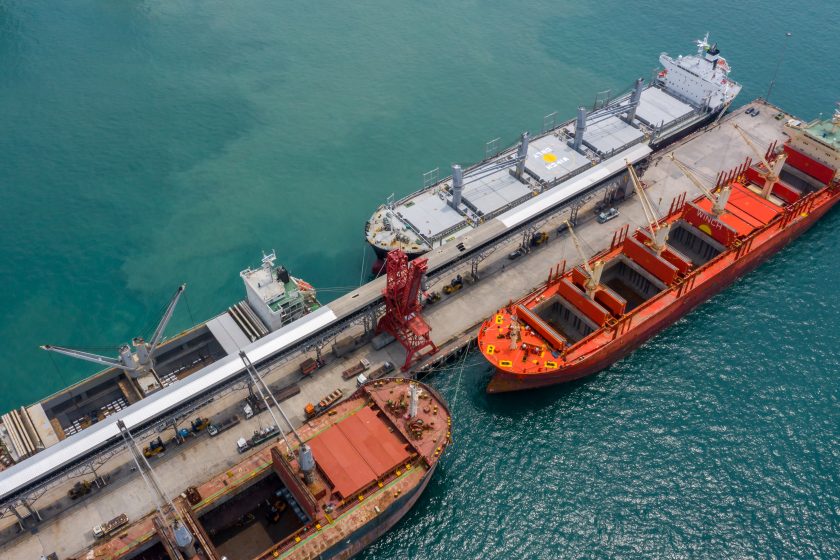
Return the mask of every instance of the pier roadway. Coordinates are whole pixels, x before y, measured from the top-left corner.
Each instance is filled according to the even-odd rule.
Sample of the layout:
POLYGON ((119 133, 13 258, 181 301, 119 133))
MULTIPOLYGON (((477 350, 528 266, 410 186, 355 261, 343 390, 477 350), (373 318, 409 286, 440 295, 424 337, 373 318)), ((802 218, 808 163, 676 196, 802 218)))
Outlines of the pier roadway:
MULTIPOLYGON (((141 477, 131 470, 129 453, 123 449, 96 470, 99 476, 110 477, 108 486, 71 505, 65 494, 76 479, 50 489, 34 505, 45 518, 34 533, 20 532, 14 517, 6 516, 0 524, 0 558, 18 559, 35 558, 54 552, 61 558, 72 556, 93 543, 92 526, 125 512, 132 522, 154 509, 154 503, 141 477)), ((541 230, 550 233, 549 241, 516 260, 508 260, 508 253, 519 245, 520 239, 515 237, 483 261, 479 271, 481 280, 427 308, 424 314, 431 327, 434 340, 440 347, 477 325, 507 301, 521 297, 545 280, 551 267, 564 259, 568 265, 578 264, 580 259, 567 234, 556 234, 557 227, 565 221, 567 214, 562 213, 541 226, 541 230)), ((656 154, 642 179, 648 187, 649 197, 665 212, 675 197, 685 192, 690 200, 699 194, 664 155, 672 151, 699 175, 713 181, 719 171, 728 170, 742 163, 750 152, 730 123, 737 122, 763 147, 775 140, 783 141, 783 122, 772 119, 778 110, 760 103, 749 104, 762 109, 758 118, 745 115, 744 106, 707 131, 699 132, 656 154)), ((230 468, 243 458, 236 452, 236 440, 272 422, 270 414, 264 412, 213 438, 204 433, 181 446, 170 446, 164 455, 150 460, 166 493, 174 496, 218 473, 230 468)), ((309 377, 301 378, 296 362, 277 365, 265 374, 266 382, 279 386, 297 382, 302 392, 280 403, 295 425, 304 423, 303 410, 307 402, 316 402, 335 389, 340 387, 347 396, 355 389, 355 380, 341 380, 341 372, 362 357, 367 357, 375 367, 387 359, 398 365, 404 361, 404 350, 394 343, 377 352, 367 345, 345 358, 333 360, 309 377)), ((632 229, 645 224, 643 211, 634 196, 619 205, 620 217, 599 225, 590 211, 595 199, 579 212, 576 231, 587 251, 596 252, 608 247, 614 232, 626 224, 632 229)), ((241 414, 241 402, 248 392, 243 388, 216 398, 199 413, 203 416, 219 417, 236 412, 241 414)), ((471 264, 465 263, 432 288, 438 290, 458 273, 466 278, 471 264)), ((377 283, 370 283, 364 289, 375 290, 377 283)), ((167 430, 164 439, 171 438, 172 430, 167 430)))

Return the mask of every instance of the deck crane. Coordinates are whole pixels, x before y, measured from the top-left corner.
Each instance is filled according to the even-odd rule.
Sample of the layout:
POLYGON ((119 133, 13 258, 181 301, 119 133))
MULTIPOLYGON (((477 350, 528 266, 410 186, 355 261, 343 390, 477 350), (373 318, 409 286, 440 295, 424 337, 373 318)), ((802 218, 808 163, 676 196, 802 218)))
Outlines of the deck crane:
POLYGON ((725 210, 725 207, 731 194, 731 187, 726 185, 716 194, 706 187, 688 168, 689 167, 676 158, 673 153, 669 153, 669 157, 676 166, 712 204, 711 213, 716 217, 721 216, 725 210))
POLYGON ((773 188, 779 179, 779 175, 787 157, 785 153, 779 154, 775 159, 772 165, 749 138, 740 126, 734 123, 734 127, 755 155, 763 164, 765 170, 759 170, 759 174, 764 178, 765 183, 761 193, 763 198, 769 199, 773 188))
POLYGON ((273 392, 259 373, 244 351, 240 351, 239 355, 250 377, 252 383, 256 388, 274 421, 290 453, 294 455, 292 447, 270 404, 273 404, 298 442, 297 459, 306 485, 313 483, 316 464, 312 450, 309 444, 302 439, 279 404, 273 392))
POLYGON ((635 190, 639 194, 639 199, 648 222, 652 237, 650 244, 651 248, 659 257, 666 247, 671 225, 670 223, 660 224, 656 211, 638 177, 632 164, 627 160, 624 161, 635 190))
POLYGON ((589 298, 593 298, 594 293, 598 288, 600 284, 600 280, 605 262, 599 259, 590 266, 588 257, 583 250, 581 243, 574 231, 570 221, 565 221, 566 225, 573 241, 575 247, 582 260, 582 265, 588 277, 584 286, 586 293, 589 298))
POLYGON ((135 349, 133 353, 127 343, 119 347, 119 358, 112 358, 74 349, 51 345, 42 345, 42 349, 98 364, 102 366, 121 369, 129 373, 132 378, 136 379, 150 373, 160 383, 154 368, 154 356, 163 338, 164 331, 170 320, 181 295, 185 291, 186 284, 181 284, 172 297, 150 341, 146 342, 141 336, 133 339, 132 344, 135 349))
POLYGON ((124 442, 131 453, 136 469, 140 473, 155 504, 161 524, 157 526, 160 537, 173 560, 185 560, 196 556, 196 550, 193 536, 186 524, 181 513, 166 493, 148 461, 140 450, 136 441, 121 418, 116 422, 124 442))
POLYGON ((512 173, 517 179, 524 181, 523 177, 530 139, 528 131, 522 133, 520 142, 515 156, 475 167, 467 171, 457 164, 452 164, 452 197, 447 203, 458 212, 462 212, 461 207, 464 187, 469 184, 487 177, 501 170, 514 166, 512 173))

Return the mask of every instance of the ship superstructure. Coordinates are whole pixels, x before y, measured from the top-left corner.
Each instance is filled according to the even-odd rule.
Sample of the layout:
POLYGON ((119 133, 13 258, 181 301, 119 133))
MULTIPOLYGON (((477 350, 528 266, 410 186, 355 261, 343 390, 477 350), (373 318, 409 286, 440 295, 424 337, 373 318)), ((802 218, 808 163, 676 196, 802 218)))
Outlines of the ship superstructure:
MULTIPOLYGON (((587 174, 592 177, 591 189, 611 180, 616 173, 599 173, 599 169, 616 156, 629 156, 633 148, 641 145, 657 149, 710 121, 726 110, 741 90, 740 84, 729 79, 730 68, 715 45, 709 45, 707 37, 698 43, 698 54, 673 59, 664 54, 659 58, 664 67, 647 85, 640 77, 628 93, 599 100, 590 108, 580 107, 576 119, 557 125, 548 125, 546 131, 533 138, 526 131, 518 144, 465 169, 453 164, 451 176, 437 181, 437 170, 427 174, 424 188, 399 200, 391 200, 377 209, 366 225, 366 239, 381 259, 391 250, 399 248, 413 257, 462 237, 488 220, 501 215, 550 190, 556 191, 587 174)), ((554 205, 560 205, 581 194, 578 189, 571 189, 568 197, 560 197, 554 205)))
POLYGON ((248 268, 239 273, 245 284, 249 304, 269 330, 274 331, 315 310, 319 307, 314 288, 303 280, 292 277, 284 266, 275 267, 276 253, 272 252, 263 256, 261 268, 255 269, 248 268))
POLYGON ((497 369, 487 388, 488 392, 505 392, 540 387, 581 378, 607 367, 774 254, 816 222, 840 200, 838 125, 839 114, 833 120, 806 124, 791 120, 786 127, 790 138, 781 148, 773 144, 763 153, 738 125, 733 125, 752 150, 758 163, 747 162, 733 171, 720 175, 717 185, 709 187, 672 153, 671 161, 704 195, 687 203, 683 197, 674 200, 666 217, 659 219, 631 165, 627 166, 649 224, 629 235, 626 227, 617 232, 609 249, 589 258, 584 254, 570 225, 570 233, 583 258, 583 265, 567 271, 558 264, 546 284, 519 301, 503 307, 483 324, 477 337, 481 353, 497 369))

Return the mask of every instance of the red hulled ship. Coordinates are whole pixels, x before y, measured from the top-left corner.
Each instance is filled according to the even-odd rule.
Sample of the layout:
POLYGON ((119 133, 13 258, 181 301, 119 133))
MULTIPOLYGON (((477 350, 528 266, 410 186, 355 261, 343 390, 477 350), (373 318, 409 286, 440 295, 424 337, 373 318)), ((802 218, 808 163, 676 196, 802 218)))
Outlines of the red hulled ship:
MULTIPOLYGON (((481 352, 496 370, 486 390, 492 394, 541 387, 582 378, 606 368, 746 273, 758 266, 818 221, 840 198, 840 109, 830 121, 789 122, 785 128, 790 139, 780 148, 774 144, 762 155, 742 130, 737 130, 754 151, 759 162, 751 166, 749 161, 721 178, 714 188, 709 189, 671 154, 671 160, 704 194, 687 203, 684 196, 675 200, 665 218, 658 218, 632 166, 627 167, 650 224, 629 234, 626 226, 616 233, 609 248, 588 260, 582 253, 584 265, 568 270, 560 264, 542 287, 522 299, 503 308, 483 323, 477 338, 481 352)), ((580 245, 570 226, 570 234, 580 250, 580 245)))

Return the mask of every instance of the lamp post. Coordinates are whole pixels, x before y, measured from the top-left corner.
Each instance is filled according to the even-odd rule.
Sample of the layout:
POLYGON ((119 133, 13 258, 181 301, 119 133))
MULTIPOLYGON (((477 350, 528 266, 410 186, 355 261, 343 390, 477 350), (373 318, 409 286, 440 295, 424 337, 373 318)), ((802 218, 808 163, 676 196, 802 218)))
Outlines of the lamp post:
POLYGON ((792 33, 788 32, 785 35, 785 39, 783 47, 776 67, 774 73, 773 78, 770 83, 768 89, 767 94, 765 97, 765 101, 769 102, 770 95, 775 84, 778 73, 781 65, 784 59, 785 53, 789 42, 788 40, 792 35, 792 33))

